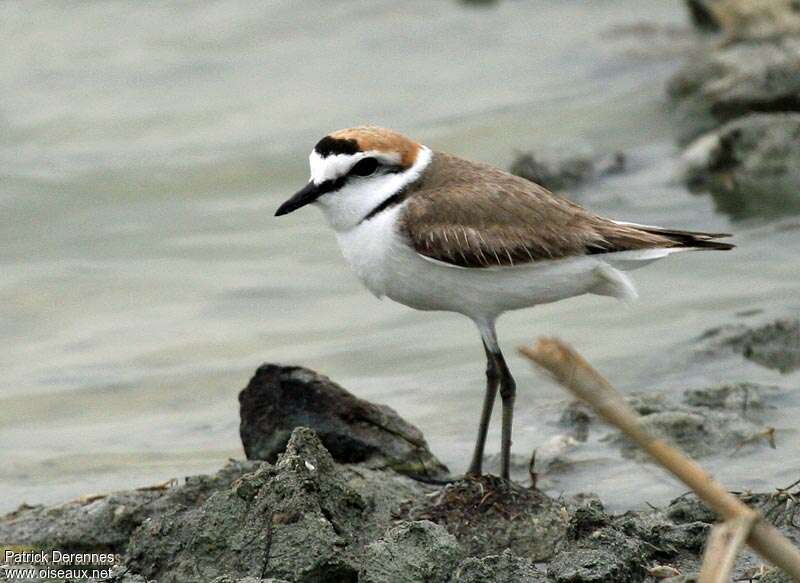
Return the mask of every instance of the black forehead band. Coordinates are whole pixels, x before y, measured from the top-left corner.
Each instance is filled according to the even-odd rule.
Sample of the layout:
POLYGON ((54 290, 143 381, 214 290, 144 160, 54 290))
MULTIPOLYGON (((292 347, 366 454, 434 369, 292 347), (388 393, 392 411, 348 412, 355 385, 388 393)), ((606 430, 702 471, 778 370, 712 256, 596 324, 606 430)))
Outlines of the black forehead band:
POLYGON ((347 139, 343 138, 334 138, 330 136, 326 136, 316 144, 314 149, 320 156, 325 157, 332 155, 342 154, 351 155, 360 152, 357 141, 351 138, 347 139))

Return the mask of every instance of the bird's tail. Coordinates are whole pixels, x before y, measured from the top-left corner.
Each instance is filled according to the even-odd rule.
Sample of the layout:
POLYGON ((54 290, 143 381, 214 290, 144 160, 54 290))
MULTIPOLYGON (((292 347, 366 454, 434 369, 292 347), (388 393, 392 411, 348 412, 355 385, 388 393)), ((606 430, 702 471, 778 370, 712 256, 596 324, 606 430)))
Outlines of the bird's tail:
POLYGON ((718 251, 727 251, 737 246, 730 243, 723 243, 716 240, 731 236, 730 233, 704 233, 701 231, 683 231, 676 229, 666 229, 663 227, 655 227, 651 225, 641 225, 637 223, 630 223, 619 221, 613 221, 619 225, 623 225, 627 227, 632 227, 637 230, 664 238, 676 243, 672 248, 685 249, 714 249, 718 251))
POLYGON ((725 233, 710 233, 670 229, 640 225, 635 226, 640 230, 665 237, 677 243, 676 247, 716 250, 730 250, 736 247, 734 244, 717 241, 717 239, 729 237, 732 235, 725 233))

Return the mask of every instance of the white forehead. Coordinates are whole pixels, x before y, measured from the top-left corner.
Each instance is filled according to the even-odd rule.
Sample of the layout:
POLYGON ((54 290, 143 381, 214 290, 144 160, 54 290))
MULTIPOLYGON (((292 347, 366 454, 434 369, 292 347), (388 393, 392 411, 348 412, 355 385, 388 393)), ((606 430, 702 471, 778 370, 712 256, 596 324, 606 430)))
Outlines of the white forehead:
POLYGON ((309 157, 310 172, 311 180, 318 185, 328 180, 334 180, 344 175, 360 160, 367 157, 373 157, 393 163, 397 163, 401 160, 399 154, 392 154, 385 152, 381 152, 374 150, 352 154, 339 154, 323 157, 313 149, 309 157))
POLYGON ((317 153, 316 150, 312 150, 309 160, 311 180, 318 185, 328 180, 333 180, 349 171, 350 168, 360 159, 364 157, 364 153, 348 154, 341 154, 331 155, 324 157, 317 153))

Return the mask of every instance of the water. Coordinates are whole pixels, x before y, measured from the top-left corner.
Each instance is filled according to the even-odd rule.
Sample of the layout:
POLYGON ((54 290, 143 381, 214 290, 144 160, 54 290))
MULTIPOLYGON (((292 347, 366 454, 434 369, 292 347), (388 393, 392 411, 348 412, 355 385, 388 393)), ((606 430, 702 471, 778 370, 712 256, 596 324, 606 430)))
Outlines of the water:
MULTIPOLYGON (((798 375, 782 376, 736 360, 723 367, 691 365, 675 373, 671 363, 686 361, 687 342, 709 327, 733 321, 738 311, 759 308, 763 319, 797 310, 800 239, 797 222, 730 225, 706 197, 690 196, 674 179, 676 161, 662 96, 664 80, 679 63, 687 41, 681 2, 611 2, 507 1, 479 10, 455 2, 317 1, 223 2, 4 3, 0 44, 0 270, 0 511, 23 503, 56 502, 86 493, 133 487, 218 468, 227 457, 241 457, 236 396, 258 364, 266 361, 303 364, 329 375, 361 397, 389 404, 424 431, 434 451, 457 472, 467 465, 482 397, 482 349, 470 323, 456 315, 421 313, 370 296, 347 269, 322 218, 313 210, 274 220, 273 209, 307 179, 306 156, 315 141, 330 130, 366 122, 397 128, 433 147, 507 167, 516 149, 625 150, 631 160, 631 172, 574 192, 574 198, 602 213, 629 220, 738 233, 736 253, 680 256, 635 273, 643 300, 631 307, 591 296, 505 316, 498 329, 520 386, 514 450, 525 454, 558 431, 554 424, 567 398, 514 354, 513 347, 543 334, 556 334, 572 343, 624 389, 674 389, 723 380, 755 379, 797 388, 798 375), (636 36, 624 29, 643 21, 667 27, 636 36)), ((552 487, 569 492, 593 488, 618 508, 656 501, 682 491, 651 467, 633 467, 601 444, 592 443, 585 455, 607 461, 552 487)), ((799 440, 791 428, 798 409, 786 406, 776 417, 780 449, 730 463, 712 460, 734 487, 781 485, 799 440)), ((489 450, 499 447, 495 425, 489 450)))

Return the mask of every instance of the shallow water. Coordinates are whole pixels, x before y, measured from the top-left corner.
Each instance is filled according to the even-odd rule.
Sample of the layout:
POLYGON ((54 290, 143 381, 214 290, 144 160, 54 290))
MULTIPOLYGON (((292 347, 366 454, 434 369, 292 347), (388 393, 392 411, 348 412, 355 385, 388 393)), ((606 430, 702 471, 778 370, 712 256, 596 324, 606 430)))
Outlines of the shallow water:
MULTIPOLYGON (((688 41, 680 2, 505 2, 480 10, 453 2, 325 1, 252 3, 228 0, 212 3, 5 3, 0 60, 0 113, 0 323, 0 509, 146 484, 218 468, 227 457, 241 457, 236 394, 263 361, 303 364, 327 374, 361 397, 389 404, 424 431, 433 449, 455 472, 466 468, 482 397, 482 348, 469 322, 456 315, 421 313, 371 297, 349 273, 321 216, 312 210, 274 220, 275 207, 307 179, 306 156, 314 141, 330 130, 369 121, 402 130, 432 147, 507 167, 516 149, 626 151, 631 171, 572 194, 584 204, 616 218, 688 228, 736 231, 737 252, 681 255, 635 273, 642 299, 632 306, 590 296, 505 316, 498 329, 520 386, 514 450, 526 454, 560 430, 554 425, 567 398, 514 354, 513 347, 546 333, 567 339, 624 390, 671 390, 723 381, 752 379, 798 389, 798 374, 783 376, 734 358, 716 366, 691 360, 691 340, 708 327, 732 322, 742 310, 760 309, 753 322, 797 311, 800 226, 791 219, 769 224, 729 224, 706 197, 691 196, 675 181, 676 159, 663 102, 663 82, 680 61, 688 41), (668 27, 632 36, 624 27, 643 22, 668 27)), ((579 454, 596 463, 552 488, 567 492, 592 489, 617 508, 660 502, 682 491, 653 468, 620 461, 615 451, 595 440, 579 454)), ((789 396, 772 423, 779 429, 779 449, 708 461, 733 488, 770 487, 789 482, 798 463, 797 408, 789 396)), ((497 449, 498 427, 493 427, 490 449, 497 449)))

